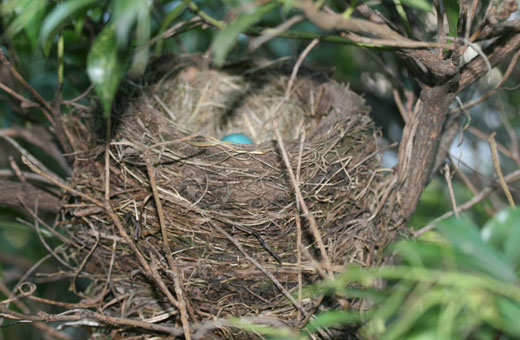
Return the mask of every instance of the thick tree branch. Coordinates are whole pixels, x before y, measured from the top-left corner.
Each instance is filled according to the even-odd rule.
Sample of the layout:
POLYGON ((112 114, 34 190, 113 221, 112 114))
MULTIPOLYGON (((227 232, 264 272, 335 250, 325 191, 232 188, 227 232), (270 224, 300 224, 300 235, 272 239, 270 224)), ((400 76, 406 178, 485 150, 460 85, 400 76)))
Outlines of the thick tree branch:
POLYGON ((404 217, 408 219, 415 209, 423 189, 427 183, 433 166, 444 124, 448 112, 448 108, 454 97, 454 93, 450 93, 450 82, 430 89, 424 89, 421 94, 420 100, 422 104, 422 108, 418 111, 406 125, 403 132, 403 137, 399 149, 398 174, 400 199, 404 217))
MULTIPOLYGON (((509 57, 511 53, 518 51, 520 48, 520 32, 514 32, 516 33, 506 35, 498 39, 483 51, 492 66, 495 66, 505 61, 509 57)), ((487 73, 488 69, 485 62, 480 56, 465 64, 461 69, 461 76, 455 93, 459 93, 475 82, 487 73)))
MULTIPOLYGON (((372 36, 385 40, 392 40, 396 42, 396 46, 402 48, 402 52, 408 57, 424 67, 436 77, 444 77, 456 74, 458 70, 457 66, 453 64, 451 60, 444 60, 438 57, 433 53, 425 48, 425 42, 420 42, 409 39, 394 31, 385 24, 375 23, 366 20, 354 18, 346 18, 340 14, 323 12, 317 9, 311 0, 300 1, 300 7, 308 19, 317 26, 325 30, 340 30, 372 36), (411 48, 414 44, 416 48, 411 48), (401 47, 398 43, 402 43, 401 47)), ((453 44, 430 42, 427 46, 437 48, 454 49, 457 47, 453 44)), ((430 77, 426 73, 425 76, 430 77)))
POLYGON ((23 184, 23 183, 0 180, 0 199, 0 205, 15 207, 20 207, 22 200, 28 207, 33 207, 37 205, 39 210, 55 213, 59 211, 60 207, 58 198, 51 194, 28 183, 23 184))
MULTIPOLYGON (((445 125, 449 106, 455 96, 487 73, 488 68, 482 57, 478 57, 461 68, 460 79, 453 78, 436 87, 423 89, 421 96, 422 107, 405 127, 399 151, 399 159, 398 168, 401 200, 403 209, 403 214, 407 218, 413 213, 423 189, 431 176, 439 144, 442 139, 443 130, 450 127, 445 125)), ((511 54, 520 48, 520 34, 510 34, 499 39, 487 48, 485 52, 491 65, 494 66, 506 60, 511 54)))

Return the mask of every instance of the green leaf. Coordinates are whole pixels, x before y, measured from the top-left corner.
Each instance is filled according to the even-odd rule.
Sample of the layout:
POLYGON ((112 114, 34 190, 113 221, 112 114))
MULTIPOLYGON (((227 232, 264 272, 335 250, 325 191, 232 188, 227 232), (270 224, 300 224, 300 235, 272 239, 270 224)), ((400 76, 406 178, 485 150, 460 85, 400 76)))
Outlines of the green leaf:
POLYGON ((52 12, 49 13, 45 19, 41 28, 39 39, 40 45, 43 48, 45 55, 48 55, 54 38, 57 34, 70 20, 83 13, 102 0, 71 0, 63 2, 54 8, 52 12))
POLYGON ((403 262, 410 267, 420 267, 441 269, 445 267, 448 262, 445 260, 448 258, 453 258, 453 250, 444 242, 437 241, 419 240, 415 242, 407 240, 393 244, 392 248, 403 262))
POLYGON ((508 299, 502 298, 497 298, 496 302, 497 308, 500 314, 500 319, 503 324, 503 331, 511 335, 520 336, 520 323, 517 321, 520 320, 520 303, 517 301, 513 301, 508 299))
POLYGON ((14 20, 10 23, 6 30, 6 34, 11 39, 22 30, 25 31, 34 48, 36 48, 40 28, 40 24, 43 18, 48 1, 46 0, 23 0, 19 1, 10 1, 2 6, 2 15, 11 14, 7 12, 12 12, 15 16, 14 20))
POLYGON ((448 19, 449 30, 450 36, 457 36, 457 25, 459 13, 459 1, 445 0, 443 2, 445 6, 446 15, 448 19))
POLYGON ((135 52, 132 65, 129 72, 133 76, 140 76, 145 71, 149 54, 148 42, 150 37, 150 2, 147 0, 116 0, 113 2, 114 10, 113 24, 115 28, 117 44, 120 49, 127 49, 128 42, 131 32, 137 21, 135 39, 135 52))
POLYGON ((111 109, 112 102, 116 93, 123 75, 124 68, 122 59, 119 55, 116 43, 116 38, 114 26, 107 26, 97 37, 92 46, 87 57, 87 72, 97 94, 101 101, 104 110, 105 118, 109 116, 111 109))
POLYGON ((136 37, 136 50, 131 68, 129 72, 131 76, 135 77, 139 76, 143 74, 146 68, 149 55, 149 48, 148 44, 150 36, 150 10, 149 1, 141 1, 141 9, 138 14, 137 18, 136 37))
POLYGON ((158 40, 156 46, 155 53, 158 57, 161 54, 163 42, 162 35, 171 24, 183 13, 187 5, 193 0, 184 0, 173 9, 168 13, 162 22, 158 33, 157 34, 158 40))
POLYGON ((261 20, 263 16, 278 7, 278 2, 271 2, 256 8, 251 12, 242 14, 218 32, 213 41, 211 48, 214 54, 216 64, 221 64, 235 45, 240 34, 244 32, 248 28, 261 20))
POLYGON ((482 238, 490 244, 498 249, 502 250, 517 271, 520 269, 520 247, 518 246, 520 243, 520 209, 507 208, 501 211, 482 228, 482 238))
POLYGON ((432 9, 432 4, 426 0, 401 0, 401 3, 410 7, 411 7, 424 11, 430 12, 432 9))
POLYGON ((344 324, 359 321, 362 319, 359 313, 350 311, 330 310, 331 311, 324 312, 316 316, 304 329, 305 330, 310 333, 316 332, 319 329, 327 328, 335 326, 344 325, 344 324))
POLYGON ((447 239, 455 250, 458 252, 457 257, 461 265, 492 276, 496 279, 500 279, 512 283, 516 283, 518 279, 514 270, 505 255, 495 249, 481 238, 477 228, 469 219, 463 217, 459 218, 452 218, 442 222, 437 228, 447 239))
POLYGON ((229 321, 233 326, 251 332, 256 332, 271 339, 286 340, 298 340, 302 337, 298 337, 289 327, 273 327, 261 324, 256 324, 245 319, 231 318, 230 317, 229 321))
POLYGON ((142 0, 116 0, 112 1, 114 13, 112 21, 114 25, 117 39, 118 47, 121 48, 126 48, 129 40, 130 32, 135 23, 137 17, 142 9, 141 7, 142 0))

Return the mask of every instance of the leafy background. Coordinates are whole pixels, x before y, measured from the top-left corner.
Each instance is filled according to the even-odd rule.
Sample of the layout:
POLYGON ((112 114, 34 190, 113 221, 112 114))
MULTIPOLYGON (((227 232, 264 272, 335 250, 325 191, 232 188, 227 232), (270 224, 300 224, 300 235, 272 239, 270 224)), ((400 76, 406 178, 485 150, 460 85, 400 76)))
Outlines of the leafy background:
MULTIPOLYGON (((46 99, 51 101, 59 89, 64 100, 77 97, 93 86, 94 95, 87 96, 79 102, 84 105, 96 105, 96 96, 106 118, 120 83, 141 76, 151 58, 170 53, 211 53, 217 65, 225 61, 256 57, 272 60, 287 57, 295 59, 314 37, 323 41, 306 56, 305 64, 349 84, 356 91, 363 94, 373 110, 372 117, 382 130, 387 146, 399 140, 403 123, 393 99, 392 89, 418 91, 399 60, 385 48, 363 48, 336 35, 329 35, 306 21, 298 21, 280 36, 259 45, 259 35, 298 15, 291 0, 265 2, 238 0, 207 1, 87 0, 3 0, 0 6, 2 25, 0 48, 27 81, 46 99)), ((396 255, 396 266, 377 269, 350 268, 336 280, 309 288, 308 294, 328 294, 369 299, 371 307, 361 315, 343 311, 331 311, 319 316, 299 333, 288 329, 265 329, 236 319, 238 325, 278 338, 305 339, 319 328, 348 323, 355 326, 364 321, 360 332, 368 338, 393 339, 513 339, 519 337, 520 293, 518 282, 520 212, 506 208, 507 203, 501 193, 497 192, 468 211, 463 218, 444 221, 433 231, 425 233, 416 241, 401 241, 392 250, 396 255), (386 288, 376 287, 382 278, 388 281, 386 288), (346 282, 358 284, 355 289, 346 282)), ((21 209, 0 207, 0 278, 10 289, 30 266, 48 254, 34 229, 32 219, 21 209)), ((518 133, 520 100, 518 89, 503 91, 471 109, 471 127, 488 134, 496 130, 498 142, 509 148, 515 145, 518 133)), ((495 175, 487 142, 481 140, 468 130, 450 148, 454 161, 471 180, 484 187, 493 181, 495 175)), ((432 3, 425 0, 394 1, 393 5, 402 12, 392 16, 384 2, 373 1, 366 4, 410 28, 434 40, 435 23, 432 19, 432 3)), ((409 225, 418 230, 452 209, 451 198, 444 176, 438 175, 428 186, 409 225)), ((32 131, 49 125, 41 111, 33 107, 24 107, 2 90, 0 96, 0 128, 22 127, 32 131)), ((73 299, 66 289, 68 282, 66 278, 46 283, 46 277, 32 277, 38 284, 39 294, 48 298, 73 299)), ((464 102, 477 98, 497 85, 505 70, 497 68, 461 96, 464 102)), ((66 177, 67 171, 50 155, 22 138, 18 141, 53 171, 66 177)), ((19 326, 1 328, 0 336, 6 339, 39 338, 33 327, 19 326)), ((454 195, 457 202, 466 202, 476 194, 456 175, 453 179, 454 195)), ((10 169, 9 156, 19 159, 18 153, 5 140, 0 140, 0 169, 10 169)), ((451 31, 454 35, 458 12, 457 1, 444 1, 451 31)), ((345 1, 325 1, 331 8, 350 16, 353 8, 345 1)), ((27 95, 3 67, 0 71, 0 81, 27 95)), ((383 158, 383 166, 392 167, 396 160, 396 149, 390 146, 383 158)), ((518 169, 518 162, 502 156, 501 163, 506 174, 518 169)), ((51 258, 43 264, 42 271, 49 273, 56 272, 58 266, 51 258)), ((516 70, 508 82, 513 87, 520 78, 520 73, 516 70)), ((73 108, 66 105, 61 108, 65 114, 73 108)), ((49 223, 53 223, 53 216, 43 216, 49 223)), ((44 235, 51 245, 56 241, 44 235)), ((512 184, 513 194, 519 186, 512 184)), ((35 303, 33 309, 43 308, 35 303)))

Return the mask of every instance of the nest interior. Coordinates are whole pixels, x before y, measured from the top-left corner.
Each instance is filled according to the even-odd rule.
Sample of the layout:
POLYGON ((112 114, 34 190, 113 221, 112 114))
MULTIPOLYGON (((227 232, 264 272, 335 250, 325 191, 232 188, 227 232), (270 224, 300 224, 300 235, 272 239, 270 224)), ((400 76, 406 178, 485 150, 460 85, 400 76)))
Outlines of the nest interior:
MULTIPOLYGON (((132 86, 133 95, 122 106, 110 145, 110 205, 141 254, 156 267, 169 288, 178 297, 167 255, 171 252, 190 317, 199 321, 230 316, 262 315, 277 318, 296 327, 298 311, 311 311, 316 302, 312 298, 298 299, 297 287, 315 282, 328 271, 339 272, 348 263, 372 264, 379 251, 394 235, 374 218, 381 192, 377 189, 383 178, 379 168, 380 148, 378 134, 368 115, 369 111, 362 98, 337 82, 307 71, 295 79, 288 94, 289 75, 282 67, 237 66, 216 70, 197 57, 160 59, 150 70, 142 83, 132 86), (225 135, 236 132, 249 135, 256 144, 240 145, 218 141, 225 135), (277 139, 274 125, 280 130, 284 146, 277 139), (290 172, 283 158, 282 147, 287 154, 290 172), (295 183, 304 202, 296 198, 295 183), (157 198, 164 218, 161 224, 157 198), (320 237, 311 229, 314 222, 320 237), (287 295, 296 296, 292 302, 287 295)), ((76 274, 90 278, 92 282, 84 297, 91 298, 102 295, 106 304, 103 309, 114 315, 175 325, 179 313, 146 275, 134 251, 113 225, 113 219, 101 208, 76 195, 67 195, 60 225, 73 242, 65 252, 76 274)), ((73 129, 79 150, 71 184, 75 189, 102 202, 105 188, 104 180, 103 145, 93 145, 94 129, 76 121, 73 129)))

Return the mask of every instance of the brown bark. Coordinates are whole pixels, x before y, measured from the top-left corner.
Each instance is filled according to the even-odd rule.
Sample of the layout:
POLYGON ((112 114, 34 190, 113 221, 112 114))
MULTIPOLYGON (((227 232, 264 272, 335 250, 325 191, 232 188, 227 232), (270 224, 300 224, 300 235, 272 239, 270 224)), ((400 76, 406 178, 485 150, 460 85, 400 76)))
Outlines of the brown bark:
POLYGON ((60 208, 59 203, 59 199, 55 196, 47 192, 28 183, 23 184, 23 183, 0 180, 0 205, 15 207, 19 207, 23 201, 28 207, 33 208, 37 207, 40 210, 54 213, 58 212, 60 208))
POLYGON ((437 87, 423 90, 421 94, 422 107, 416 115, 414 115, 404 128, 403 137, 399 149, 399 160, 397 168, 398 172, 398 182, 400 186, 398 191, 401 196, 403 218, 409 218, 414 211, 420 196, 429 179, 434 163, 447 115, 449 106, 454 97, 454 93, 450 93, 450 83, 446 83, 437 87))
MULTIPOLYGON (((403 136, 399 150, 398 177, 400 201, 402 202, 402 213, 404 218, 408 219, 415 210, 422 192, 432 174, 439 144, 443 138, 443 133, 451 127, 444 125, 448 116, 448 108, 455 96, 486 74, 489 70, 481 56, 464 65, 460 70, 460 78, 452 78, 437 86, 430 88, 424 87, 421 93, 422 108, 413 116, 403 129, 403 136)), ((505 61, 509 56, 520 48, 520 32, 502 37, 483 51, 493 67, 505 61)))

